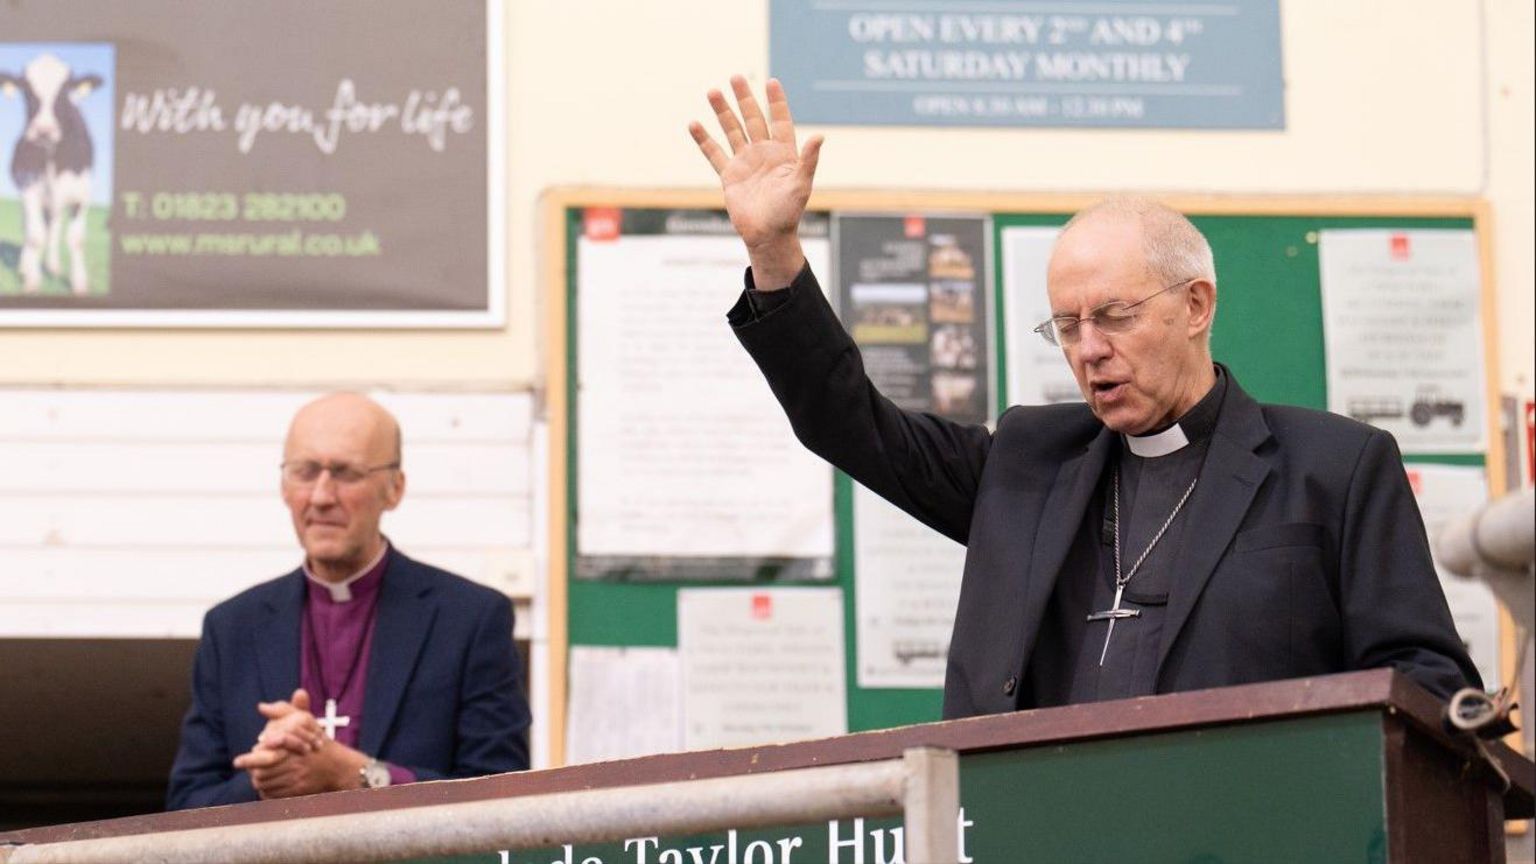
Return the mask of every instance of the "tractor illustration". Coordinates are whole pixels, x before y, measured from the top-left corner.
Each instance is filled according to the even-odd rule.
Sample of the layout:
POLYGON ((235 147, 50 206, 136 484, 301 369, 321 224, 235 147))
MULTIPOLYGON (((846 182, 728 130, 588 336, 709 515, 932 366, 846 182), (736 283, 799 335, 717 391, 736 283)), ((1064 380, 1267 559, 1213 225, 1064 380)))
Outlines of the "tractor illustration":
POLYGON ((1437 388, 1424 387, 1419 390, 1409 411, 1409 417, 1416 426, 1423 427, 1428 426, 1436 417, 1447 417, 1454 426, 1461 426, 1465 418, 1466 407, 1464 402, 1447 397, 1440 393, 1437 388))

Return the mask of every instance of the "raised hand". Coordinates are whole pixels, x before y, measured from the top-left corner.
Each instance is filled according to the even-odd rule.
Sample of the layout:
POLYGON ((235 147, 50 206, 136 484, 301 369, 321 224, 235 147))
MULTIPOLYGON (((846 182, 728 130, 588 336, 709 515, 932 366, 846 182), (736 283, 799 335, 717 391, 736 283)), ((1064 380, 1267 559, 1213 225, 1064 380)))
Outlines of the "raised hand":
POLYGON ((818 135, 810 138, 797 150, 794 122, 782 87, 776 79, 769 79, 765 90, 769 116, 765 117, 743 76, 730 79, 740 117, 719 90, 709 90, 708 99, 731 151, 729 155, 697 121, 689 125, 690 134, 720 178, 727 212, 748 249, 758 290, 774 290, 788 286, 805 261, 796 232, 810 195, 823 138, 818 135))

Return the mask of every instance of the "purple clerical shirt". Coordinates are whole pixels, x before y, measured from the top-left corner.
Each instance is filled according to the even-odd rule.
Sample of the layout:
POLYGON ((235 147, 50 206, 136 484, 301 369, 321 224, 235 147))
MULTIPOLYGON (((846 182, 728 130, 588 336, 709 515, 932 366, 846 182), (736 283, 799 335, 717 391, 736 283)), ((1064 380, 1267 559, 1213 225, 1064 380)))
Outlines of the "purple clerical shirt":
MULTIPOLYGON (((339 584, 327 583, 315 577, 306 566, 307 592, 301 631, 301 686, 311 695, 311 710, 322 722, 327 717, 327 700, 336 700, 335 714, 347 723, 336 727, 335 740, 355 749, 360 739, 366 682, 380 587, 388 561, 389 549, 387 544, 378 559, 362 572, 339 584)), ((415 781, 414 773, 398 766, 388 765, 391 781, 397 784, 415 781)))

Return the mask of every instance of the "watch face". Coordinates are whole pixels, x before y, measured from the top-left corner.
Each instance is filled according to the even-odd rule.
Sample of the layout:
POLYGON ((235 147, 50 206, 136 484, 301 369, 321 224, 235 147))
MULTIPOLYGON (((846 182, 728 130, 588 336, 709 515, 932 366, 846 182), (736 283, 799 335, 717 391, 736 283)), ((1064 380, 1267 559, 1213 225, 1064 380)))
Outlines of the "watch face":
POLYGON ((361 769, 365 785, 370 788, 378 788, 390 785, 390 777, 387 767, 375 760, 367 764, 361 769))

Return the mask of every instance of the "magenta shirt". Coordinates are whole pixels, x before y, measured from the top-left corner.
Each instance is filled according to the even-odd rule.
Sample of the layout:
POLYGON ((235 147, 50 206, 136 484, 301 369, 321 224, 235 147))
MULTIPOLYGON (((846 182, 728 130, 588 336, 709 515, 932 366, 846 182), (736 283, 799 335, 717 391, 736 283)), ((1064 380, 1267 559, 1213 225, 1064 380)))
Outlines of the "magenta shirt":
MULTIPOLYGON (((324 721, 328 699, 336 699, 336 716, 348 718, 347 723, 336 727, 335 740, 356 749, 360 740, 366 682, 380 587, 389 557, 388 548, 373 567, 346 585, 350 599, 335 600, 331 588, 311 578, 306 579, 306 598, 301 629, 301 657, 300 684, 311 696, 311 712, 320 720, 324 721)), ((414 774, 407 769, 388 765, 392 783, 414 782, 414 774)))

